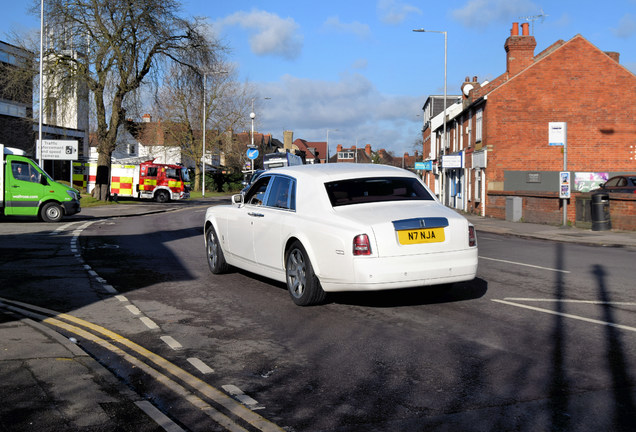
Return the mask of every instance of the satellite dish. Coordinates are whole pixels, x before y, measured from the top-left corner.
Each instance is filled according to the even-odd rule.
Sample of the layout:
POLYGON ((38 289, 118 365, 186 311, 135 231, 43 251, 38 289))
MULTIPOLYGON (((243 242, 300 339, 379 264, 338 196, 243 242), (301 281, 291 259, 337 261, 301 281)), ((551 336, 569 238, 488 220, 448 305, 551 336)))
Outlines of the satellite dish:
POLYGON ((472 84, 468 84, 463 87, 463 92, 466 97, 468 97, 470 91, 474 88, 472 84))

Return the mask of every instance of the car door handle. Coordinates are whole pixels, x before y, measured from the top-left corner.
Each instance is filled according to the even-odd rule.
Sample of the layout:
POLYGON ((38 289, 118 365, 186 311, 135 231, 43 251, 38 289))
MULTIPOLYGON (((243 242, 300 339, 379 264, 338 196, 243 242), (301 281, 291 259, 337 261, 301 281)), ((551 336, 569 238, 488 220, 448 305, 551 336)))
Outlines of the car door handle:
POLYGON ((264 217, 264 214, 260 213, 253 212, 249 212, 248 215, 254 217, 264 217))

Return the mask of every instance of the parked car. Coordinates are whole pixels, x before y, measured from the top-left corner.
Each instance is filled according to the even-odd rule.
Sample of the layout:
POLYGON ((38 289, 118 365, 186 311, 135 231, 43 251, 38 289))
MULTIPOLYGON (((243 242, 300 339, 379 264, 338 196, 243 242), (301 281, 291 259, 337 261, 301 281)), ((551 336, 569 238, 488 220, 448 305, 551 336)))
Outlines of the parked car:
POLYGON ((298 305, 309 305, 324 302, 327 292, 381 290, 454 283, 474 279, 477 270, 478 252, 474 227, 462 216, 441 204, 416 175, 403 169, 384 165, 338 163, 296 166, 272 169, 263 173, 245 194, 233 195, 231 204, 210 207, 206 213, 204 225, 206 253, 210 271, 214 274, 222 273, 234 266, 287 284, 292 300, 298 305))
POLYGON ((636 174, 631 174, 627 175, 623 175, 615 176, 611 178, 606 182, 600 186, 600 190, 604 190, 608 192, 617 193, 636 193, 636 174))

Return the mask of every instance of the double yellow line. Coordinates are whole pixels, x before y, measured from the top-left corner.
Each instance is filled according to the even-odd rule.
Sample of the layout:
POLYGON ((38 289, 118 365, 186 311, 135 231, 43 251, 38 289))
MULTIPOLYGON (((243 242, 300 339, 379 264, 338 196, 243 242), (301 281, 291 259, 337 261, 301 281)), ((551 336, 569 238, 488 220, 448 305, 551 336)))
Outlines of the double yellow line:
POLYGON ((17 301, 0 298, 0 307, 40 321, 50 326, 58 328, 99 345, 141 370, 182 397, 217 423, 232 432, 249 432, 234 420, 214 407, 204 400, 205 398, 224 408, 228 413, 258 430, 265 432, 282 432, 283 429, 252 411, 227 395, 165 359, 122 336, 103 327, 94 324, 71 315, 17 301), (122 346, 141 357, 135 357, 114 344, 122 346), (154 368, 151 364, 163 369, 166 373, 154 368), (198 392, 202 397, 197 396, 192 390, 198 392), (140 358, 148 360, 149 363, 143 362, 140 358))

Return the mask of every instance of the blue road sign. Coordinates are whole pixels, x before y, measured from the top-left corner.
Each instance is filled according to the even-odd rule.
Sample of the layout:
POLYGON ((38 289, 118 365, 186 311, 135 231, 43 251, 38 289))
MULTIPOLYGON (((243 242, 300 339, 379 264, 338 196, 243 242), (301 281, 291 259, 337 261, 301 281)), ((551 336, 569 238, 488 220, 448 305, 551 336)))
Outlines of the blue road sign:
POLYGON ((249 148, 246 153, 248 158, 248 159, 253 160, 257 158, 259 154, 259 153, 258 149, 254 148, 249 148))

